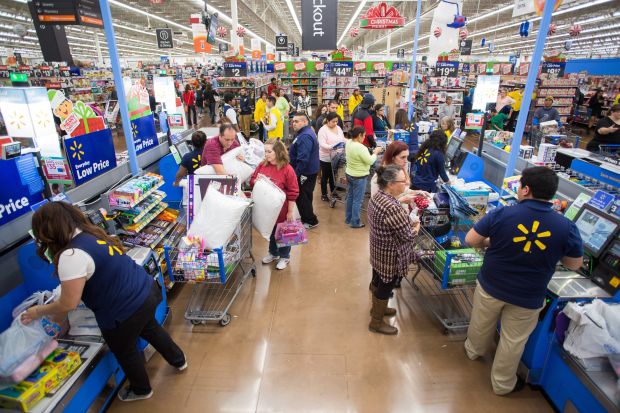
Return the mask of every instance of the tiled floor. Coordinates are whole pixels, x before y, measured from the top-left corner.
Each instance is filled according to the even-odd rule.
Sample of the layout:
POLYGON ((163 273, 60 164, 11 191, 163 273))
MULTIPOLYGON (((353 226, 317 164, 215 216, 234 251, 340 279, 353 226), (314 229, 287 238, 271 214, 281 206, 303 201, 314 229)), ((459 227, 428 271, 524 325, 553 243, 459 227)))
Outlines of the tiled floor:
MULTIPOLYGON (((189 369, 179 374, 156 354, 147 365, 155 394, 150 400, 132 403, 113 402, 110 412, 370 412, 465 412, 520 413, 553 411, 541 394, 528 388, 510 397, 495 397, 490 386, 490 359, 474 362, 468 360, 463 353, 461 340, 453 335, 445 335, 418 293, 405 281, 392 302, 399 311, 394 321, 401 333, 391 338, 368 332, 369 294, 368 231, 349 229, 343 222, 343 205, 339 204, 333 210, 317 199, 315 203, 321 226, 310 232, 310 243, 293 249, 291 265, 284 271, 258 264, 257 276, 248 280, 230 311, 234 318, 228 326, 211 325, 194 327, 183 318, 185 309, 194 285, 177 286, 171 297, 172 312, 168 329, 188 356, 189 369)), ((267 243, 255 233, 253 252, 258 259, 266 252, 267 243)))

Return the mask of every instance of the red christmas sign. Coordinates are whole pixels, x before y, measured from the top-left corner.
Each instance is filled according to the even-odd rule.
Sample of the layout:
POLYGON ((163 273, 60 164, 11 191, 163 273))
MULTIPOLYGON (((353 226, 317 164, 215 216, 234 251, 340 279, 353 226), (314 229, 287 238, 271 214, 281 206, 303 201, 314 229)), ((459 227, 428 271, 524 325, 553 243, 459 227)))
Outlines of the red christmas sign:
POLYGON ((376 6, 369 8, 365 15, 361 17, 360 24, 360 28, 371 29, 389 29, 398 27, 402 27, 405 23, 405 18, 401 16, 399 12, 392 6, 387 7, 387 3, 383 2, 376 6))

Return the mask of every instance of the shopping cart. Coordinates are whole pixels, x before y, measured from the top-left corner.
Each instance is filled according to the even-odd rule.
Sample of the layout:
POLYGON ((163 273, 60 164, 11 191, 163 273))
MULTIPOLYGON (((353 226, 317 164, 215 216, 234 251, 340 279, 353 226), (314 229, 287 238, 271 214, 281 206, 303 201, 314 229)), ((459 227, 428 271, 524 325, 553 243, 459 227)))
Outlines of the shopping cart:
POLYGON ((603 144, 599 145, 599 153, 603 156, 614 158, 620 157, 620 145, 614 144, 603 144))
MULTIPOLYGON (((332 173, 334 178, 335 188, 338 191, 346 191, 348 188, 348 183, 346 175, 346 158, 344 149, 345 145, 342 143, 337 145, 331 150, 332 168, 332 173)), ((371 180, 374 175, 377 165, 379 165, 381 161, 381 156, 378 156, 375 164, 370 167, 369 173, 366 185, 366 196, 362 208, 364 212, 367 208, 367 204, 369 199, 371 184, 371 180)), ((337 202, 344 203, 346 202, 346 196, 339 199, 332 196, 330 199, 329 204, 330 208, 334 208, 337 202)))
POLYGON ((196 248, 179 249, 166 246, 164 250, 165 258, 170 279, 175 282, 196 283, 186 309, 185 318, 194 325, 203 324, 209 321, 218 321, 222 327, 228 325, 231 320, 231 316, 228 312, 239 292, 249 275, 255 276, 256 272, 255 260, 251 253, 252 243, 252 219, 251 206, 244 211, 239 225, 224 247, 211 250, 203 250, 196 248))

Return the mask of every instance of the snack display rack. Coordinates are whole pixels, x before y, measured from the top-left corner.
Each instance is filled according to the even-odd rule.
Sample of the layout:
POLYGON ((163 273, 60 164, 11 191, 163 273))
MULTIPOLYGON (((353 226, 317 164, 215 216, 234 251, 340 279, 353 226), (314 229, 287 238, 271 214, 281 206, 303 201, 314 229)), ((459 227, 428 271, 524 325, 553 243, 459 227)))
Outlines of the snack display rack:
POLYGON ((205 324, 209 321, 216 321, 222 326, 228 325, 232 317, 228 312, 249 275, 255 276, 256 272, 255 261, 251 252, 252 246, 252 213, 250 205, 243 213, 241 220, 234 233, 223 247, 209 250, 190 242, 181 242, 178 247, 164 246, 164 254, 168 276, 171 282, 186 282, 196 284, 194 288, 186 309, 185 318, 194 325, 205 324))

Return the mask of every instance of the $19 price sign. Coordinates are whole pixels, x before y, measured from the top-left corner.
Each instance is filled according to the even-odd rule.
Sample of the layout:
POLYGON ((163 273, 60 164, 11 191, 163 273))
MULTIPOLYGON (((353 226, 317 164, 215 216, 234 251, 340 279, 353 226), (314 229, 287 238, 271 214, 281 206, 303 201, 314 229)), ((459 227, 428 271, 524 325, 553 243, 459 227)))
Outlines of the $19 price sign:
POLYGON ((458 77, 458 69, 459 63, 457 62, 441 61, 437 61, 435 68, 435 75, 442 77, 458 77))

